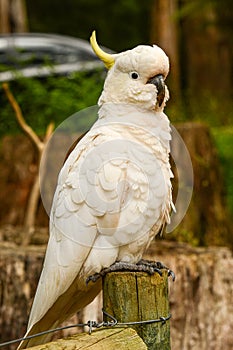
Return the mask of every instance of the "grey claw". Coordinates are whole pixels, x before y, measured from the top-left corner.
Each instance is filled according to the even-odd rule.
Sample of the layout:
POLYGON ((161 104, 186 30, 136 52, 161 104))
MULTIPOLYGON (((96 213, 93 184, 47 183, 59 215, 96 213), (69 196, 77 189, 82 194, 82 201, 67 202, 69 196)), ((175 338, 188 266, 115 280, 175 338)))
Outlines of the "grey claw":
POLYGON ((174 283, 175 279, 175 273, 162 263, 158 261, 158 262, 151 261, 142 259, 136 264, 140 265, 144 265, 152 267, 154 272, 158 272, 162 277, 162 273, 161 270, 164 269, 168 271, 168 276, 171 276, 174 283))
POLYGON ((109 267, 108 268, 104 268, 100 273, 96 273, 90 276, 86 279, 86 284, 87 286, 91 280, 94 283, 100 278, 105 276, 108 272, 121 271, 137 271, 146 272, 153 276, 154 273, 158 273, 161 277, 162 275, 162 269, 166 269, 168 272, 168 276, 171 276, 173 281, 175 281, 175 275, 173 271, 169 269, 160 262, 153 262, 141 259, 136 265, 128 263, 122 262, 117 262, 113 264, 109 267))
POLYGON ((171 276, 172 278, 173 283, 174 282, 176 277, 174 272, 172 270, 168 269, 168 276, 171 276))
POLYGON ((155 273, 158 273, 162 278, 162 271, 158 268, 153 268, 153 273, 157 272, 155 273))
POLYGON ((87 287, 89 283, 91 280, 94 284, 101 276, 101 274, 97 273, 96 274, 89 276, 86 280, 86 285, 87 287))

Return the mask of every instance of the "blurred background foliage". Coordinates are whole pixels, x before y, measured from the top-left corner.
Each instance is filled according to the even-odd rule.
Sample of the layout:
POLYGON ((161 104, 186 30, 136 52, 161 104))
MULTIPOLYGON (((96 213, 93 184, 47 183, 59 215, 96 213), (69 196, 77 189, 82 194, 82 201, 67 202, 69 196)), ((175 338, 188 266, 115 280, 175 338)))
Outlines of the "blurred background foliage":
POLYGON ((88 40, 92 30, 96 30, 101 41, 106 46, 117 51, 125 50, 127 48, 138 45, 141 42, 148 43, 150 30, 150 12, 153 0, 142 1, 140 0, 118 0, 111 2, 107 0, 65 0, 67 1, 53 0, 49 1, 43 0, 26 0, 29 17, 29 27, 31 31, 42 32, 51 32, 64 34, 82 38, 88 40))
MULTIPOLYGON (((43 135, 47 126, 51 120, 58 126, 62 121, 76 112, 81 110, 87 107, 95 105, 101 92, 104 78, 103 71, 96 70, 90 74, 83 72, 72 73, 71 77, 63 76, 50 76, 42 79, 32 78, 20 78, 10 84, 11 89, 17 100, 21 108, 26 121, 39 135, 43 135)), ((0 105, 4 107, 1 110, 0 135, 9 134, 19 134, 19 127, 14 117, 14 113, 3 92, 0 96, 0 105)))
MULTIPOLYGON (((171 71, 167 82, 171 95, 166 111, 173 123, 188 121, 200 121, 209 124, 218 149, 227 187, 228 202, 231 213, 233 213, 233 174, 232 165, 233 133, 232 84, 233 29, 232 25, 233 11, 233 4, 232 0, 149 0, 145 1, 137 0, 116 0, 112 2, 105 0, 25 0, 27 19, 25 26, 32 32, 44 32, 70 35, 88 40, 93 29, 97 29, 98 39, 101 44, 114 50, 119 51, 134 47, 135 45, 155 43, 161 46, 167 52, 171 62, 171 71)), ((23 111, 25 118, 38 133, 43 133, 48 122, 52 120, 58 125, 61 121, 81 109, 96 104, 102 88, 104 78, 103 73, 98 71, 90 76, 84 73, 77 73, 68 77, 52 77, 46 78, 46 83, 41 79, 20 79, 10 84, 11 88, 17 99, 23 111)), ((18 132, 18 128, 14 119, 13 113, 4 95, 1 90, 0 99, 1 108, 0 121, 0 136, 18 132)))

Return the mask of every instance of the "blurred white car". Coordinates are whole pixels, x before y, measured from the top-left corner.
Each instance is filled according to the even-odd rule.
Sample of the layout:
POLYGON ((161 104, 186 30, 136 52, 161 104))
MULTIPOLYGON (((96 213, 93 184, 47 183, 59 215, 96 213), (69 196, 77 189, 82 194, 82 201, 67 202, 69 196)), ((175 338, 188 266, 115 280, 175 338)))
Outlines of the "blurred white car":
MULTIPOLYGON (((14 34, 0 35, 0 82, 7 81, 15 79, 19 76, 30 77, 45 77, 52 74, 65 75, 78 71, 91 71, 98 68, 105 69, 102 63, 94 54, 88 41, 67 36, 41 33, 25 33, 21 34, 14 34)), ((112 52, 105 48, 104 48, 108 52, 112 52)))

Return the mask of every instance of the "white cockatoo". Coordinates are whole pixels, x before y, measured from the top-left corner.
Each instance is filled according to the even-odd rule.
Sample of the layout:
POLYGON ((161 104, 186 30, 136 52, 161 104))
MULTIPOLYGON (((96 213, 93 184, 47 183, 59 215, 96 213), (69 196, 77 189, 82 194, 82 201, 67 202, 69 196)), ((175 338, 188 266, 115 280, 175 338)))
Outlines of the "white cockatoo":
MULTIPOLYGON (((169 121, 163 110, 168 97, 168 91, 164 81, 169 71, 169 60, 163 50, 156 45, 150 46, 141 45, 118 54, 110 54, 103 51, 96 42, 95 31, 91 37, 91 44, 96 54, 104 63, 108 70, 103 90, 98 102, 99 106, 98 119, 89 131, 79 142, 69 156, 60 172, 50 216, 50 235, 43 268, 31 311, 26 336, 56 327, 62 322, 92 301, 101 289, 101 279, 91 277, 110 267, 128 267, 139 266, 143 254, 154 237, 169 220, 169 215, 172 207, 171 180, 172 174, 169 162, 170 143, 171 139, 169 121)), ((24 348, 49 341, 51 335, 46 335, 23 341, 19 347, 24 348)))

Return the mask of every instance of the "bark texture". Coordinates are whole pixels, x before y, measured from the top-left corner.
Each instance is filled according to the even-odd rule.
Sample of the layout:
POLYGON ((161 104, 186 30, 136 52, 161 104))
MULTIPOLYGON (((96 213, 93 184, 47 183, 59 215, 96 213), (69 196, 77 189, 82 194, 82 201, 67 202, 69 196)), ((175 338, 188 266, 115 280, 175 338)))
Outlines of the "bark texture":
POLYGON ((136 333, 133 329, 129 328, 117 328, 113 329, 109 328, 107 329, 97 330, 92 332, 91 336, 87 334, 81 334, 73 336, 69 338, 61 339, 55 342, 51 342, 41 346, 39 345, 28 349, 38 350, 42 350, 46 348, 46 350, 79 350, 83 349, 98 350, 110 349, 127 350, 146 350, 147 348, 140 337, 136 333))
POLYGON ((0 0, 0 33, 10 33, 14 32, 18 33, 27 32, 28 30, 26 4, 25 0, 0 0))
MULTIPOLYGON (((164 270, 161 277, 157 273, 151 276, 144 272, 120 272, 110 273, 105 276, 103 280, 103 309, 108 313, 116 318, 120 323, 131 322, 139 322, 149 320, 161 319, 159 317, 169 317, 169 311, 168 282, 167 271, 164 270)), ((132 326, 137 332, 143 340, 149 350, 170 350, 170 320, 163 322, 132 326)))
MULTIPOLYGON (((42 246, 32 246, 24 249, 17 247, 13 244, 4 242, 0 244, 0 337, 1 341, 18 338, 24 335, 27 323, 27 318, 40 274, 45 248, 42 246)), ((13 345, 11 349, 16 348, 13 345)))

